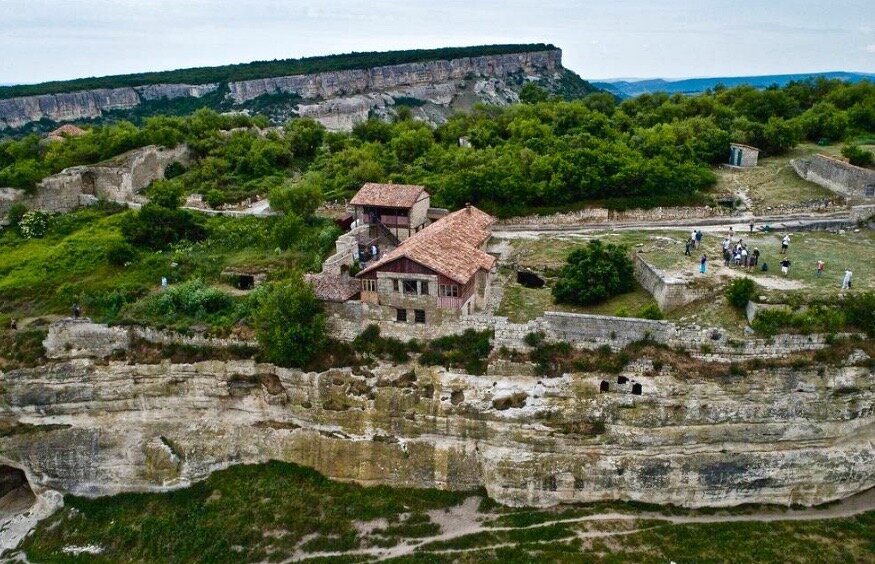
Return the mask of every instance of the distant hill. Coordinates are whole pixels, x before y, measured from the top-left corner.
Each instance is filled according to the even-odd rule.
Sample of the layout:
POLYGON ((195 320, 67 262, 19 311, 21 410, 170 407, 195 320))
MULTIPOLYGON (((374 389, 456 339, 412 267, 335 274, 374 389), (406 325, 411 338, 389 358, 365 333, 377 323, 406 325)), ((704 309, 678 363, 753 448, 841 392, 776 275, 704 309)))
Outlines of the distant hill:
POLYGON ((836 71, 832 72, 753 76, 731 77, 693 78, 676 80, 656 79, 624 80, 593 82, 593 86, 610 92, 622 98, 627 98, 655 92, 666 92, 670 94, 678 93, 692 95, 701 93, 718 85, 729 87, 744 85, 750 85, 759 88, 766 88, 773 85, 783 86, 791 82, 815 78, 837 79, 852 82, 857 82, 861 80, 875 80, 875 74, 836 71))

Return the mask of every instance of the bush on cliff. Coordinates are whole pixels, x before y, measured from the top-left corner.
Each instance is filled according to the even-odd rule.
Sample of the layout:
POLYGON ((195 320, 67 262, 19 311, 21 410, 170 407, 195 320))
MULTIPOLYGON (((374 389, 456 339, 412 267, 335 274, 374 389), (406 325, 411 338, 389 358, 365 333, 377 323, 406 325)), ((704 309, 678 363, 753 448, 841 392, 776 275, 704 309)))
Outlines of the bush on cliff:
POLYGON ((293 279, 270 286, 258 298, 258 305, 254 315, 257 338, 263 349, 265 358, 269 361, 282 366, 303 367, 318 354, 327 343, 326 330, 326 318, 321 305, 315 296, 311 287, 297 274, 293 279))
POLYGON ((206 238, 207 233, 201 218, 197 217, 187 210, 179 209, 182 197, 177 187, 169 182, 157 183, 150 192, 150 201, 137 212, 126 216, 121 226, 122 234, 129 243, 154 250, 162 250, 173 244, 183 240, 200 241, 206 238))
POLYGON ((857 145, 846 145, 842 150, 842 155, 849 159, 850 164, 862 167, 867 167, 875 163, 875 154, 868 150, 862 148, 857 145))
POLYGON ((605 244, 598 240, 593 240, 585 247, 574 251, 570 254, 557 282, 552 291, 555 301, 559 303, 590 305, 604 301, 613 296, 632 291, 634 286, 633 265, 628 255, 627 247, 609 243, 605 244))
POLYGON ((728 300, 733 306, 739 309, 743 309, 747 307, 747 303, 753 298, 756 292, 754 283, 752 279, 746 277, 734 279, 727 287, 725 293, 728 300))

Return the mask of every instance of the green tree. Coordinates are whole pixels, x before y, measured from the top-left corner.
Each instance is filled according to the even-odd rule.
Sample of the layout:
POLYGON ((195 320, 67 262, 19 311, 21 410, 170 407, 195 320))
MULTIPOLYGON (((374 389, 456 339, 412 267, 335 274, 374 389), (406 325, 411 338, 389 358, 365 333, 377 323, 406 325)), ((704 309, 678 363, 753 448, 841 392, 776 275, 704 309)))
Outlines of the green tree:
POLYGON ((854 144, 846 145, 842 150, 842 155, 849 159, 850 164, 862 167, 867 167, 872 165, 875 160, 875 154, 868 150, 862 148, 854 144))
POLYGON ((755 296, 756 290, 754 281, 749 278, 735 278, 726 288, 725 293, 728 300, 733 306, 739 309, 743 309, 747 307, 748 302, 755 296))
POLYGON ((628 247, 612 244, 605 244, 598 240, 592 240, 585 247, 574 251, 570 254, 557 282, 553 288, 552 293, 557 303, 589 305, 604 301, 613 296, 632 291, 634 284, 632 260, 628 257, 628 247))
POLYGON ((258 340, 264 351, 266 358, 271 362, 285 366, 304 367, 325 347, 327 340, 325 329, 326 318, 321 305, 308 285, 297 274, 292 280, 272 285, 259 298, 254 318, 258 340))
POLYGON ((529 104, 534 104, 547 101, 549 97, 549 93, 543 88, 532 82, 528 82, 521 88, 519 96, 521 102, 529 104))
POLYGON ((275 211, 287 214, 294 214, 304 218, 310 218, 323 201, 322 188, 325 182, 324 177, 318 173, 313 173, 305 176, 297 182, 288 181, 270 191, 269 198, 271 208, 275 211))

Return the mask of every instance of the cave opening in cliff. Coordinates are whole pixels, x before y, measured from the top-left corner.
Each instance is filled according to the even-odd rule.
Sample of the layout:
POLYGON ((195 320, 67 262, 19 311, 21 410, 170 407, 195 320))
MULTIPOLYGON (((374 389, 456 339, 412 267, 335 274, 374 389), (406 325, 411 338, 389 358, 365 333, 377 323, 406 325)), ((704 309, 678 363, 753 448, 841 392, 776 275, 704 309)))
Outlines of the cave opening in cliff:
POLYGON ((19 468, 17 468, 7 465, 0 465, 0 514, 5 514, 18 513, 28 508, 35 502, 36 498, 27 479, 25 472, 19 468))

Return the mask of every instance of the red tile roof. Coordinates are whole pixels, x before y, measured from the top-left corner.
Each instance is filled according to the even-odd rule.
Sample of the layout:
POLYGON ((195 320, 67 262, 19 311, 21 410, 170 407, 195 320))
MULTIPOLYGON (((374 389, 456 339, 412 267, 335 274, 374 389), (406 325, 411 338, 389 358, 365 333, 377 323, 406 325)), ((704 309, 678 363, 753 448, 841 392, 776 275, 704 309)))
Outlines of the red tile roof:
POLYGON ((360 272, 359 276, 380 269, 383 265, 403 257, 420 264, 461 284, 466 284, 479 269, 490 270, 495 262, 495 258, 479 248, 491 235, 490 227, 496 219, 473 206, 449 214, 405 240, 395 249, 385 255, 374 264, 360 272))
POLYGON ((421 198, 423 194, 428 195, 423 186, 413 185, 365 183, 350 201, 350 205, 369 206, 377 206, 399 208, 411 208, 421 198))
POLYGON ((311 285, 317 298, 323 301, 344 302, 350 299, 360 292, 360 281, 347 275, 334 275, 323 273, 309 273, 305 275, 305 281, 311 285))

